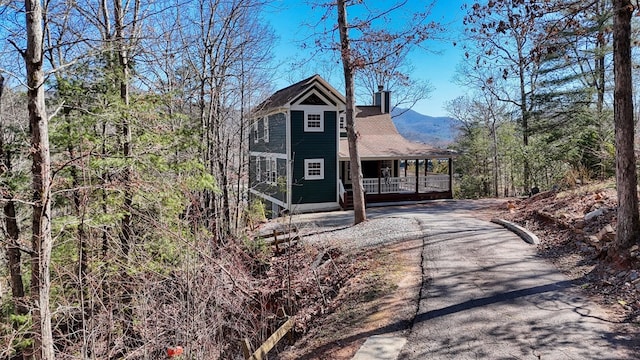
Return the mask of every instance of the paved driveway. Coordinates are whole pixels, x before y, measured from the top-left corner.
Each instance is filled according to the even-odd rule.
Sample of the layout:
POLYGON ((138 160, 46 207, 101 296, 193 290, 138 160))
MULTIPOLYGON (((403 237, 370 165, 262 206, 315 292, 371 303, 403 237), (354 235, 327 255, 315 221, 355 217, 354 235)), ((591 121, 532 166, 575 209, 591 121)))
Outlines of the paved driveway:
MULTIPOLYGON (((421 223, 423 238, 422 257, 423 281, 416 314, 411 329, 405 334, 407 341, 397 358, 404 359, 637 359, 631 348, 639 341, 620 331, 618 324, 608 321, 605 312, 582 294, 579 288, 547 262, 536 256, 536 249, 500 226, 477 218, 478 212, 487 202, 459 201, 447 201, 418 205, 367 209, 370 218, 389 217, 409 217, 421 223)), ((347 223, 351 213, 344 213, 347 223)), ((391 357, 386 357, 367 356, 372 359, 391 357)))
POLYGON ((551 265, 536 256, 535 247, 525 243, 513 234, 494 224, 464 216, 450 216, 426 213, 419 215, 427 228, 423 250, 425 276, 418 311, 406 345, 398 359, 636 359, 625 345, 625 334, 617 334, 613 323, 607 321, 605 313, 589 300, 565 277, 551 265))

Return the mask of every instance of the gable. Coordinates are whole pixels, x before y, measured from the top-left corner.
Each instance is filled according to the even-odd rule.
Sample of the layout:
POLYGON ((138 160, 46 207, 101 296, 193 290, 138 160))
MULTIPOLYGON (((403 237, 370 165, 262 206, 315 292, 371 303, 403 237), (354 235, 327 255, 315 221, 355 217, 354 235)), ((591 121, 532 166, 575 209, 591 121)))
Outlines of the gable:
POLYGON ((326 91, 322 88, 316 85, 314 85, 303 92, 291 101, 290 105, 325 105, 336 106, 337 104, 336 100, 332 98, 331 93, 326 91))
POLYGON ((277 111, 281 111, 288 108, 293 105, 327 105, 336 106, 343 110, 345 103, 345 98, 334 88, 317 74, 309 78, 303 80, 288 87, 279 90, 254 108, 253 113, 254 117, 262 116, 277 111))
POLYGON ((302 105, 328 105, 324 100, 320 98, 317 94, 313 93, 301 102, 299 103, 302 105))

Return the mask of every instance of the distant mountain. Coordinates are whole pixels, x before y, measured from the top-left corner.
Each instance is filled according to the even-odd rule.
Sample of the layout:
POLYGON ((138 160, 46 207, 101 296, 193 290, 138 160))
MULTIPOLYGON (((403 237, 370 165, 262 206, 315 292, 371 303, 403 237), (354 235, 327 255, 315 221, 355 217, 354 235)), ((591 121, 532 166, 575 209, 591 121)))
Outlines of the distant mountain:
POLYGON ((459 120, 449 117, 434 117, 421 114, 415 111, 395 108, 392 112, 392 118, 395 125, 401 135, 410 140, 424 143, 438 147, 445 147, 454 141, 458 131, 459 120))

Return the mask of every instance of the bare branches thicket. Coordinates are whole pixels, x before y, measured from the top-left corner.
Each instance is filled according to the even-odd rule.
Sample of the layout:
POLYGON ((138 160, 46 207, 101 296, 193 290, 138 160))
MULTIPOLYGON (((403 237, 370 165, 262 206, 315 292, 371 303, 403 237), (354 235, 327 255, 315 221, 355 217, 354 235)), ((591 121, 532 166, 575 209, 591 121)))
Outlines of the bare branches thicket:
POLYGON ((331 51, 340 55, 344 77, 346 102, 345 119, 350 157, 354 207, 354 223, 360 223, 367 219, 365 207, 360 159, 358 150, 357 127, 355 121, 355 84, 356 74, 364 69, 389 68, 388 63, 385 68, 385 62, 393 63, 399 54, 405 53, 431 39, 442 30, 439 24, 429 20, 430 12, 433 5, 426 4, 423 10, 406 16, 411 20, 402 27, 393 31, 385 29, 383 25, 389 18, 404 10, 405 2, 401 1, 377 7, 355 1, 338 0, 334 2, 320 4, 326 11, 322 19, 325 30, 317 34, 316 44, 320 51, 331 51), (358 8, 365 15, 361 17, 350 19, 347 13, 348 9, 358 8), (334 13, 338 15, 336 26, 330 24, 334 13))
MULTIPOLYGON (((20 308, 22 295, 18 286, 13 296, 1 298, 11 313, 1 319, 0 342, 7 345, 1 356, 26 355, 31 340, 38 348, 55 350, 56 358, 161 358, 167 345, 183 345, 188 356, 196 358, 234 358, 240 353, 238 341, 246 336, 260 343, 273 325, 272 314, 263 309, 263 299, 254 290, 256 281, 247 264, 254 262, 244 252, 245 151, 244 130, 250 109, 264 90, 273 35, 260 19, 261 1, 202 1, 198 4, 208 9, 205 15, 194 7, 170 0, 150 3, 99 0, 86 2, 49 2, 44 14, 39 65, 28 93, 37 95, 38 118, 52 121, 37 124, 40 131, 50 130, 52 176, 44 174, 47 196, 27 199, 21 175, 30 173, 24 162, 30 147, 13 134, 19 133, 2 121, 2 178, 3 231, 21 230, 2 245, 13 254, 14 283, 27 274, 24 264, 24 253, 39 261, 36 270, 52 255, 51 268, 31 272, 42 283, 52 273, 52 298, 37 304, 50 304, 54 312, 43 312, 43 320, 50 316, 54 336, 38 318, 36 302, 30 301, 20 308), (47 223, 25 222, 25 205, 15 206, 15 215, 6 207, 23 203, 43 206, 40 220, 50 220, 49 230, 36 227, 47 223), (197 35, 200 16, 211 15, 212 36, 205 41, 197 35), (34 246, 25 246, 25 238, 33 234, 34 246), (33 255, 42 248, 45 256, 33 255), (5 163, 11 149, 11 164, 5 163), (34 239, 44 239, 45 248, 34 239), (202 193, 212 196, 203 202, 202 193), (33 322, 34 330, 23 328, 33 322), (18 184, 16 192, 8 185, 18 184)), ((0 59, 1 74, 7 77, 0 116, 8 114, 7 94, 16 99, 26 98, 24 71, 12 66, 14 59, 28 54, 23 24, 3 21, 10 47, 3 47, 0 59)), ((19 6, 0 13, 3 20, 25 14, 19 6)), ((34 286, 25 290, 24 298, 42 296, 34 286)), ((52 358, 53 351, 46 350, 41 358, 52 358)), ((27 110, 26 101, 15 100, 27 110)), ((50 148, 34 144, 30 149, 50 148)), ((32 174, 42 177, 35 167, 32 174)))

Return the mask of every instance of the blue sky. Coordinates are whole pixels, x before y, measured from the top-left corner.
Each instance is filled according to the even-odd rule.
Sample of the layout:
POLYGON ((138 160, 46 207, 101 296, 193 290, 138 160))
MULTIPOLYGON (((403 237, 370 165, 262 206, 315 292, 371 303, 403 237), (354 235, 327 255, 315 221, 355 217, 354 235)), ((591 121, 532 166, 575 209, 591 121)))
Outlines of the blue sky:
MULTIPOLYGON (((464 53, 459 40, 464 12, 460 9, 465 0, 436 0, 433 8, 431 20, 437 21, 444 25, 447 30, 442 36, 449 39, 427 41, 423 46, 427 50, 415 49, 410 56, 410 60, 416 71, 410 76, 431 81, 434 88, 430 98, 419 102, 413 109, 429 116, 446 116, 445 102, 464 94, 465 90, 454 84, 453 79, 457 65, 461 62, 464 53), (453 46, 454 39, 459 45, 453 46)), ((305 77, 318 73, 329 81, 340 91, 344 92, 341 80, 341 64, 337 62, 329 63, 325 60, 318 62, 310 61, 292 68, 291 63, 297 60, 313 58, 313 48, 303 49, 299 45, 313 33, 309 25, 319 20, 322 10, 314 9, 305 0, 274 0, 269 6, 266 19, 274 29, 279 38, 274 49, 275 61, 280 64, 274 79, 276 88, 281 88, 305 77)), ((409 0, 407 10, 423 10, 430 0, 409 0)), ((398 18, 399 27, 403 18, 398 18)))

